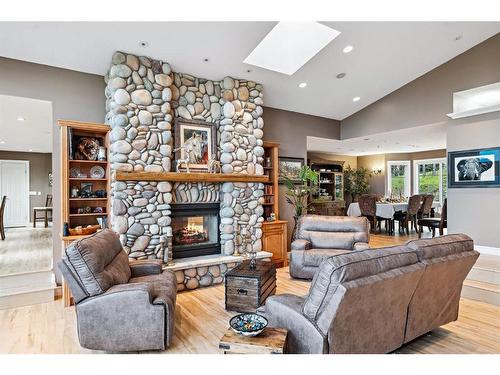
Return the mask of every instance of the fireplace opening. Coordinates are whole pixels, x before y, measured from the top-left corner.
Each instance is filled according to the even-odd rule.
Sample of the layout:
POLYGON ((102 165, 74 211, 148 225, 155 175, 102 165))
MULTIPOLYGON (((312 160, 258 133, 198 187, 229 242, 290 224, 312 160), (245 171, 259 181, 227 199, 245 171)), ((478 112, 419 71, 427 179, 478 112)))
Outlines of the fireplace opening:
POLYGON ((173 204, 171 209, 172 227, 172 247, 174 259, 214 254, 220 254, 219 229, 219 203, 190 203, 186 204, 173 204))

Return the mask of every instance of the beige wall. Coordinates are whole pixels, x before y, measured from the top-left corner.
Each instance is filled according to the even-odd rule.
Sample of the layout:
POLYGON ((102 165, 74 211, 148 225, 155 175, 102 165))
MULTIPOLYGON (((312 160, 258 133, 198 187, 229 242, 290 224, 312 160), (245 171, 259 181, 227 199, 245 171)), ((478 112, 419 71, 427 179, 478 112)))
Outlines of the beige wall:
MULTIPOLYGON (((53 129, 53 152, 52 161, 54 181, 53 193, 54 197, 54 265, 61 258, 61 243, 59 239, 62 228, 60 210, 60 161, 60 132, 56 120, 65 119, 99 122, 103 122, 105 117, 104 81, 102 76, 83 73, 0 57, 0 94, 16 96, 51 101, 53 112, 52 116, 54 120, 53 129)), ((60 273, 55 266, 56 278, 60 281, 60 273)))
MULTIPOLYGON (((307 136, 312 136, 326 138, 339 139, 340 135, 340 122, 335 120, 288 111, 266 107, 263 114, 264 122, 264 140, 271 141, 275 141, 280 143, 279 156, 300 157, 306 161, 307 155, 307 136)), ((286 202, 285 195, 285 189, 284 185, 280 185, 279 190, 280 197, 279 201, 280 219, 288 221, 288 235, 290 240, 293 224, 293 208, 286 202)))
POLYGON ((358 157, 358 166, 368 168, 369 170, 373 170, 373 168, 382 168, 382 173, 377 175, 373 175, 370 181, 370 192, 376 194, 385 195, 387 178, 386 169, 387 161, 400 161, 411 160, 411 186, 410 190, 412 195, 414 192, 413 186, 414 172, 414 166, 413 161, 418 160, 441 158, 446 158, 446 150, 442 149, 441 150, 437 150, 409 153, 401 153, 383 154, 362 156, 358 157))
POLYGON ((48 153, 10 152, 12 151, 0 151, 0 160, 18 160, 29 161, 29 169, 30 185, 29 190, 32 191, 41 192, 42 195, 30 196, 30 214, 32 220, 32 210, 34 206, 45 206, 47 194, 52 194, 52 187, 49 186, 48 175, 52 170, 52 154, 48 153))

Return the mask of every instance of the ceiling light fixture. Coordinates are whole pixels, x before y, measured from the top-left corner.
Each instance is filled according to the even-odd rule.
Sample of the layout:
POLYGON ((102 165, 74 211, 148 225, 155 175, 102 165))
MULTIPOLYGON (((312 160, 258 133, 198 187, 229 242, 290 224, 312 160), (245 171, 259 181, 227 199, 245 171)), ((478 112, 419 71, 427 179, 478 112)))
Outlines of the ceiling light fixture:
POLYGON ((24 122, 25 120, 25 118, 21 116, 19 116, 18 118, 17 116, 17 121, 24 122))
POLYGON ((360 101, 361 98, 358 96, 355 97, 351 100, 354 102, 356 102, 360 101))
POLYGON ((204 57, 206 58, 203 58, 203 62, 209 62, 209 58, 208 57, 204 57))
POLYGON ((311 21, 304 22, 279 22, 274 27, 245 59, 244 63, 249 64, 288 75, 292 75, 303 66, 341 33, 339 31, 317 22, 311 21))
POLYGON ((145 41, 142 41, 139 43, 140 47, 147 48, 149 46, 149 42, 145 41))
POLYGON ((3 141, 0 141, 0 144, 5 144, 5 141, 1 140, 3 141))
POLYGON ((346 46, 343 50, 344 53, 349 53, 355 48, 351 45, 347 45, 349 46, 346 46))
POLYGON ((340 73, 336 75, 337 80, 338 79, 341 79, 345 77, 346 75, 346 73, 340 73))
POLYGON ((458 35, 453 39, 456 41, 458 41, 462 39, 463 37, 463 35, 458 35))
POLYGON ((29 149, 29 152, 32 152, 33 150, 34 149, 29 149))
POLYGON ((304 88, 308 85, 307 84, 306 82, 303 82, 298 85, 299 87, 300 88, 304 88))
POLYGON ((251 71, 251 69, 247 69, 247 73, 250 73, 251 71))

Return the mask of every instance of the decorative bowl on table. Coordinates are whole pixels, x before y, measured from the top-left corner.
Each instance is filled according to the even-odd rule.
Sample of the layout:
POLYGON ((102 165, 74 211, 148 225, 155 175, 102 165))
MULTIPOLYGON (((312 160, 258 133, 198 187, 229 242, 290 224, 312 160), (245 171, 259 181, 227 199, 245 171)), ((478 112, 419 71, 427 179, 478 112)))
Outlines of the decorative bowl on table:
POLYGON ((244 313, 235 316, 229 320, 230 326, 235 332, 244 336, 255 336, 260 334, 268 324, 267 319, 261 315, 253 313, 244 313))

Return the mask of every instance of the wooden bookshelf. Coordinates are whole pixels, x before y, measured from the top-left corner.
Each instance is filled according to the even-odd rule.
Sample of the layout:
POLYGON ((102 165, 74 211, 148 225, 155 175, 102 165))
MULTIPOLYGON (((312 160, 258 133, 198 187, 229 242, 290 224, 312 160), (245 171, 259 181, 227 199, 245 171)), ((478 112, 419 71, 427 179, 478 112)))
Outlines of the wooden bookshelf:
POLYGON ((278 163, 279 143, 274 142, 264 141, 263 146, 265 151, 264 158, 264 174, 268 177, 268 181, 264 183, 264 195, 265 203, 263 204, 264 210, 264 217, 267 219, 273 211, 274 212, 277 220, 279 216, 279 208, 278 201, 279 197, 278 182, 279 173, 278 172, 278 163))
MULTIPOLYGON (((88 137, 97 138, 101 146, 109 150, 109 125, 77 121, 61 120, 58 123, 60 127, 61 141, 61 211, 62 225, 60 233, 64 249, 73 241, 86 237, 86 235, 64 235, 64 224, 67 223, 70 228, 98 224, 97 217, 108 217, 110 210, 110 169, 108 152, 105 160, 77 160, 71 149, 76 147, 76 142, 79 137, 88 137), (71 189, 76 186, 80 191, 83 184, 88 184, 92 183, 92 192, 99 190, 106 191, 106 198, 92 196, 88 197, 71 197, 71 189), (105 178, 90 178, 90 169, 94 166, 101 166, 105 171, 105 178), (78 213, 78 208, 90 207, 91 212, 97 207, 101 207, 103 212, 78 213), (83 176, 71 177, 71 168, 78 168, 83 176)), ((62 294, 64 305, 68 307, 71 303, 71 294, 67 285, 63 280, 62 294)))

